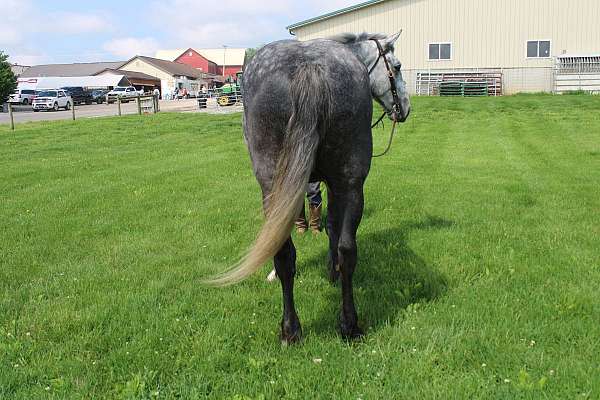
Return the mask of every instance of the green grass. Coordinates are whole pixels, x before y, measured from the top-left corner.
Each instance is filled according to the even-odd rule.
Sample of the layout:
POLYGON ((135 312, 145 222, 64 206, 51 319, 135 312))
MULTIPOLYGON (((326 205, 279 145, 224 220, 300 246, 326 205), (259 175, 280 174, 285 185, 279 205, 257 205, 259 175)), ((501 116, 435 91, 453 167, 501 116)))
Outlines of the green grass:
MULTIPOLYGON (((357 307, 367 335, 362 342, 347 345, 336 332, 340 289, 326 282, 326 236, 294 238, 298 249, 297 306, 306 337, 300 345, 283 349, 277 339, 281 300, 280 287, 263 281, 270 267, 239 286, 222 289, 203 288, 201 279, 228 266, 249 245, 261 222, 259 192, 242 138, 240 115, 167 114, 18 125, 15 133, 0 125, 0 399, 82 398, 197 398, 264 399, 279 398, 383 399, 600 398, 600 96, 534 96, 476 99, 414 98, 411 119, 400 128, 390 155, 374 161, 367 185, 365 217, 359 231, 359 264, 355 280, 357 307)), ((377 152, 384 147, 390 124, 374 133, 377 152)))

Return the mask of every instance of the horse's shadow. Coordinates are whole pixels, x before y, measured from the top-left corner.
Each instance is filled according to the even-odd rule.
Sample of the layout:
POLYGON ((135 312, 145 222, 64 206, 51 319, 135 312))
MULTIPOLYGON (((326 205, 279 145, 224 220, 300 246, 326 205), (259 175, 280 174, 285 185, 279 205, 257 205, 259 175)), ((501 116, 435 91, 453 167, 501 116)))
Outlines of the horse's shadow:
MULTIPOLYGON (((358 237, 359 253, 359 260, 354 276, 354 291, 360 323, 366 331, 371 332, 394 322, 402 311, 412 304, 434 300, 444 293, 447 285, 445 277, 410 249, 407 244, 407 236, 411 230, 434 229, 444 229, 453 225, 451 221, 435 217, 428 217, 423 220, 406 222, 397 227, 358 237)), ((307 330, 319 334, 331 331, 332 326, 337 326, 341 300, 339 284, 335 284, 337 290, 327 290, 328 301, 324 302, 323 308, 314 321, 307 321, 307 330)), ((307 260, 307 264, 326 265, 327 254, 325 250, 317 257, 307 260)), ((328 276, 326 268, 322 268, 324 279, 328 276)))

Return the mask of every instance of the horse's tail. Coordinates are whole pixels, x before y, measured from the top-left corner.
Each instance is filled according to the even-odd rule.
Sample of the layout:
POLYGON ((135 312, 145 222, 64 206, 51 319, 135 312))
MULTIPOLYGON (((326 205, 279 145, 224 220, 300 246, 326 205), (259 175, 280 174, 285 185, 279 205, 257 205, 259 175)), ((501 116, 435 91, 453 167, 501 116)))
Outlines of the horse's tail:
POLYGON ((286 132, 274 175, 271 192, 265 200, 265 213, 266 219, 253 245, 237 264, 227 271, 207 282, 212 285, 223 286, 242 281, 254 273, 263 265, 275 256, 288 238, 301 209, 308 181, 312 170, 321 136, 328 122, 331 99, 330 90, 321 65, 308 63, 300 65, 291 82, 291 96, 293 111, 288 123, 286 132))

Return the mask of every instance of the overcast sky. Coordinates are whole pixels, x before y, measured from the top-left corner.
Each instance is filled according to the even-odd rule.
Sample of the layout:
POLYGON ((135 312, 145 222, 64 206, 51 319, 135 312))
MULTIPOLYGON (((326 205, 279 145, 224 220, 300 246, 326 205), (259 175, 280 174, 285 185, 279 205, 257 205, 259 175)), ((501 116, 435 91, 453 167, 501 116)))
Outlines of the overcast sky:
POLYGON ((290 37, 285 27, 293 23, 357 3, 365 0, 245 0, 112 0, 92 1, 70 0, 0 0, 0 50, 9 54, 11 62, 27 65, 51 63, 125 60, 137 54, 153 56, 157 49, 197 47, 253 47, 276 40, 290 37))

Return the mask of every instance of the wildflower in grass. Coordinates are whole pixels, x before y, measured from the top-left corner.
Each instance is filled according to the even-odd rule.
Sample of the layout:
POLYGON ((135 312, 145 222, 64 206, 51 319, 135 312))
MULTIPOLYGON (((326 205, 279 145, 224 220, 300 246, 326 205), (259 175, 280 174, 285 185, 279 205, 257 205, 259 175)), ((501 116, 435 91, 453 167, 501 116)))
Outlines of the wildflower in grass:
POLYGON ((314 358, 313 361, 315 364, 320 364, 322 363, 322 359, 320 358, 314 358))

